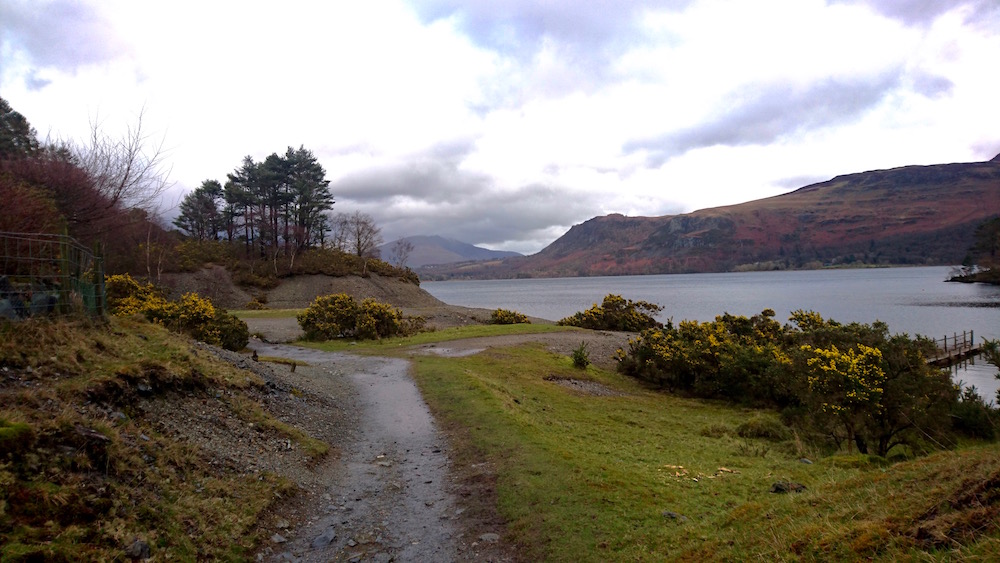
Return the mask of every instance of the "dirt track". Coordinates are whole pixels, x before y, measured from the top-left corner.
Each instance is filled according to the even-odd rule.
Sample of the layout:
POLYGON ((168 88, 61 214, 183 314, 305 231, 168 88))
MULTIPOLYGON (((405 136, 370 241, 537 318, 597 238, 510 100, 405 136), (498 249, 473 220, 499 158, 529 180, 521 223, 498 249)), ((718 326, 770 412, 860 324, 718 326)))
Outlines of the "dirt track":
MULTIPOLYGON (((408 373, 408 362, 403 359, 365 357, 317 351, 274 342, 295 340, 301 333, 294 318, 278 319, 248 319, 251 333, 264 337, 267 341, 252 340, 251 347, 261 356, 283 357, 310 364, 296 375, 299 384, 320 392, 329 389, 328 400, 339 402, 357 424, 342 442, 334 445, 341 454, 339 462, 327 468, 326 481, 296 509, 298 525, 286 544, 270 546, 262 555, 274 561, 515 561, 517 548, 505 542, 503 522, 490 500, 493 490, 482 490, 482 474, 476 475, 476 485, 464 481, 469 469, 451 467, 447 436, 440 432, 408 373)), ((614 350, 625 345, 630 334, 592 331, 576 331, 532 335, 513 335, 470 339, 413 347, 409 353, 463 356, 494 347, 506 347, 528 342, 540 342, 556 353, 568 355, 585 341, 594 364, 612 368, 614 350)), ((475 313, 461 307, 436 310, 436 320, 454 325, 473 321, 475 313)))
POLYGON ((417 389, 408 376, 406 360, 383 358, 363 358, 284 345, 254 341, 250 346, 260 355, 307 362, 310 366, 327 368, 325 377, 338 377, 356 390, 351 408, 357 413, 358 424, 350 438, 337 447, 342 452, 340 462, 322 491, 302 512, 303 522, 296 534, 266 554, 276 561, 454 561, 484 557, 478 542, 470 541, 458 520, 463 512, 452 493, 449 479, 447 447, 417 389))

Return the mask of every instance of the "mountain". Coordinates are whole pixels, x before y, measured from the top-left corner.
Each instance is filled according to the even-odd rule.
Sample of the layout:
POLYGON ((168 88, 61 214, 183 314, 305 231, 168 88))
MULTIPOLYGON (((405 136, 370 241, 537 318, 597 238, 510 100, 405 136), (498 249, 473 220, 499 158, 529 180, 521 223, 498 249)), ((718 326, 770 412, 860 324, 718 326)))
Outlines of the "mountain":
POLYGON ((437 274, 455 277, 546 277, 730 271, 756 269, 812 268, 827 265, 905 264, 916 265, 960 264, 973 241, 974 228, 988 218, 1000 215, 1000 155, 988 162, 913 166, 843 175, 778 196, 730 206, 701 210, 686 214, 656 217, 599 216, 574 227, 536 255, 504 260, 500 265, 467 265, 437 274))
MULTIPOLYGON (((437 236, 412 236, 401 239, 409 242, 414 246, 405 264, 414 269, 430 265, 448 264, 460 262, 487 260, 494 260, 503 258, 523 256, 515 252, 490 250, 455 240, 437 236)), ((380 246, 381 256, 392 262, 394 242, 380 246)))

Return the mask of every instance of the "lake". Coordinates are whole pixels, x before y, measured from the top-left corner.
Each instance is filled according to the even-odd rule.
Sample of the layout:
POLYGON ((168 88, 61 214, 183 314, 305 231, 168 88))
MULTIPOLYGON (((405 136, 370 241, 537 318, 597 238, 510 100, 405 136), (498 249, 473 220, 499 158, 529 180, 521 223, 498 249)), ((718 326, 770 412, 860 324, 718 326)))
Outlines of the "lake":
MULTIPOLYGON (((786 321, 792 311, 799 309, 811 310, 842 323, 884 321, 892 333, 919 334, 938 339, 972 329, 977 341, 1000 338, 1000 286, 977 284, 944 283, 951 270, 947 267, 919 267, 703 274, 422 282, 421 287, 439 299, 449 304, 490 309, 503 308, 546 319, 558 320, 601 302, 605 294, 616 293, 628 299, 649 301, 665 307, 658 319, 709 321, 724 313, 751 316, 767 308, 775 309, 778 321, 786 321)), ((980 361, 952 371, 956 379, 975 386, 987 400, 995 400, 1000 381, 995 379, 996 368, 980 361)))

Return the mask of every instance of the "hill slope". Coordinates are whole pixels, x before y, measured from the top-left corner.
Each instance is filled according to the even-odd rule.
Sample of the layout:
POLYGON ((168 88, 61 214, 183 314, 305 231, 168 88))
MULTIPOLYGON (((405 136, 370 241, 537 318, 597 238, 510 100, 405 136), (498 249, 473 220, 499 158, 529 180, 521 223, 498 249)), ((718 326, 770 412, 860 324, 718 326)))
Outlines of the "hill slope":
POLYGON ((649 218, 612 215, 594 218, 570 229, 566 234, 532 257, 509 259, 491 268, 469 266, 449 272, 454 276, 485 277, 605 275, 729 271, 744 269, 802 268, 830 264, 959 264, 970 246, 975 227, 984 220, 1000 214, 1000 157, 987 162, 902 167, 840 176, 775 197, 679 215, 649 218))

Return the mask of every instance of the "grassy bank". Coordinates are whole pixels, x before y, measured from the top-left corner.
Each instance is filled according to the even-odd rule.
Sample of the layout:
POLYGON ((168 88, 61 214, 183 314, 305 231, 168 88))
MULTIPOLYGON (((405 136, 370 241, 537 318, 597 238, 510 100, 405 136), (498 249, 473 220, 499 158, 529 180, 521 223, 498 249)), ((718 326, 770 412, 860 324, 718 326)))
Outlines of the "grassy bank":
POLYGON ((142 320, 112 319, 108 323, 30 321, 0 324, 0 559, 4 561, 106 561, 127 559, 126 549, 140 539, 158 560, 245 560, 262 538, 259 516, 295 486, 274 473, 245 471, 169 430, 192 422, 177 418, 175 404, 196 405, 210 414, 208 423, 259 426, 260 441, 273 433, 288 438, 315 457, 323 454, 327 446, 271 416, 254 397, 254 391, 264 389, 264 381, 248 371, 239 370, 194 347, 190 341, 142 320))
POLYGON ((687 400, 647 390, 629 379, 590 367, 586 372, 573 368, 568 358, 556 356, 536 346, 489 351, 465 358, 417 357, 414 361, 417 380, 434 413, 456 439, 459 465, 479 464, 495 468, 499 508, 510 523, 509 534, 526 560, 574 561, 749 560, 949 559, 988 559, 1000 551, 1000 448, 994 446, 970 448, 891 465, 869 457, 845 455, 821 458, 791 435, 776 431, 772 414, 701 401, 687 400), (785 494, 768 492, 778 480, 806 485, 804 492, 785 494), (587 380, 589 385, 568 385, 567 379, 587 380))
POLYGON ((499 336, 541 334, 556 332, 565 332, 580 331, 580 329, 549 324, 523 324, 501 325, 477 324, 434 331, 419 332, 411 336, 387 338, 379 340, 364 340, 342 339, 320 342, 298 341, 296 345, 327 351, 340 352, 350 351, 354 353, 373 354, 390 354, 396 349, 429 344, 434 344, 467 339, 499 336))

